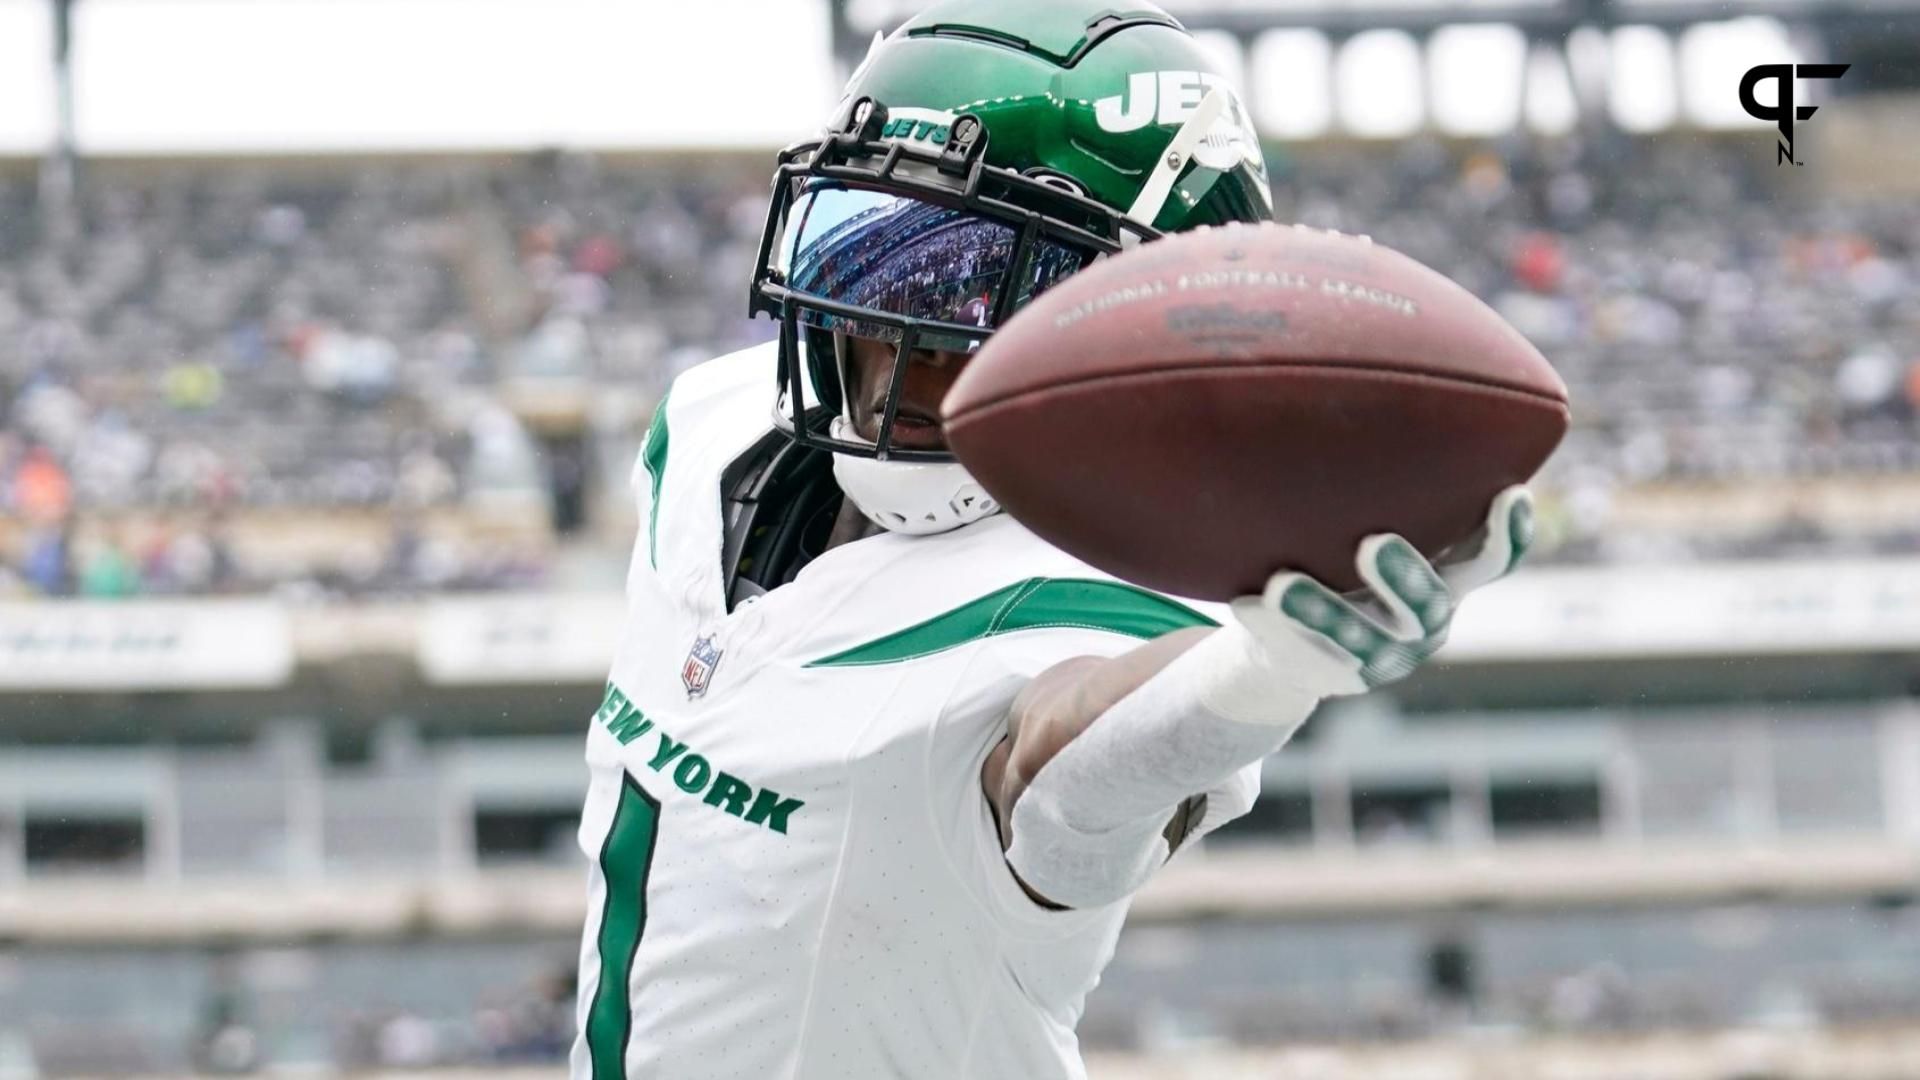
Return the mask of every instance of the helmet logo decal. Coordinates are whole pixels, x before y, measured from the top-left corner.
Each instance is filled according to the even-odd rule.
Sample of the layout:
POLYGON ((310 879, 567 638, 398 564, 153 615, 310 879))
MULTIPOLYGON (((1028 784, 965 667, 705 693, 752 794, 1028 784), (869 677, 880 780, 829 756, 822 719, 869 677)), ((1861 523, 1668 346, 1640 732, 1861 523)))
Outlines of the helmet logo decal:
MULTIPOLYGON (((1152 72, 1137 72, 1131 75, 1126 93, 1099 99, 1094 103, 1097 122, 1101 130, 1112 133, 1123 133, 1138 130, 1156 121, 1157 110, 1159 74, 1152 72)), ((1200 98, 1197 94, 1193 102, 1196 107, 1200 98)))
POLYGON ((1222 77, 1210 72, 1170 70, 1132 73, 1125 92, 1094 101, 1095 118, 1101 130, 1118 135, 1139 130, 1149 125, 1180 126, 1194 114, 1209 91, 1218 88, 1227 93, 1228 107, 1194 151, 1195 158, 1205 168, 1227 171, 1244 161, 1264 175, 1264 164, 1251 120, 1235 89, 1222 77))
MULTIPOLYGON (((1113 133, 1124 133, 1137 130, 1153 123, 1169 126, 1180 125, 1197 109, 1206 92, 1217 85, 1225 86, 1225 80, 1212 73, 1193 71, 1161 71, 1157 72, 1136 72, 1131 75, 1125 93, 1103 98, 1094 102, 1097 121, 1102 130, 1113 133)), ((1228 94, 1234 97, 1232 88, 1227 86, 1228 94)))
POLYGON ((925 141, 937 146, 946 143, 951 125, 939 124, 925 120, 916 121, 904 118, 894 118, 881 131, 881 139, 896 139, 910 141, 925 141))
POLYGON ((957 114, 940 110, 910 107, 900 107, 889 110, 887 123, 880 132, 880 139, 907 142, 936 147, 945 145, 957 114))

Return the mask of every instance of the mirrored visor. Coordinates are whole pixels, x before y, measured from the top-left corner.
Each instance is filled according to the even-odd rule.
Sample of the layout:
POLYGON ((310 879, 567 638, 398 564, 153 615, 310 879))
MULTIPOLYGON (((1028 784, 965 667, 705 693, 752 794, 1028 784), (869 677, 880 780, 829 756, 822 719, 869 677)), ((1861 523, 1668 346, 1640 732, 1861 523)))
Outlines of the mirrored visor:
MULTIPOLYGON (((1020 232, 1015 226, 968 211, 889 193, 827 185, 812 187, 795 198, 775 263, 794 291, 895 316, 991 329, 996 307, 1018 253, 1020 232)), ((1016 282, 1012 311, 1079 269, 1088 261, 1083 253, 1041 236, 1016 282)), ((901 329, 809 308, 802 302, 801 320, 812 326, 887 341, 899 341, 901 329)), ((967 344, 921 339, 922 348, 967 348, 967 344)))

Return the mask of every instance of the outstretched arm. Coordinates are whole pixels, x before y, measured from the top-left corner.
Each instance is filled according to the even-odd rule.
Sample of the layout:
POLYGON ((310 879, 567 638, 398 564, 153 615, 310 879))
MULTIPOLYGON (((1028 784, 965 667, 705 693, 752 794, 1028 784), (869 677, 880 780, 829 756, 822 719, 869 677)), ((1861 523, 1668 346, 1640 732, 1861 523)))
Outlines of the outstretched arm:
POLYGON ((1167 825, 1184 801, 1281 747, 1326 697, 1357 694, 1406 676, 1443 644, 1458 598, 1509 571, 1521 558, 1532 535, 1531 497, 1515 486, 1493 501, 1486 528, 1438 571, 1407 542, 1390 534, 1370 537, 1359 548, 1355 562, 1367 589, 1359 604, 1298 573, 1276 574, 1262 594, 1234 601, 1235 619, 1220 629, 1176 631, 1112 659, 1081 657, 1058 664, 1030 682, 1011 708, 1008 737, 990 754, 981 774, 1009 864, 1034 899, 1053 906, 1089 907, 1117 901, 1144 883, 1177 843, 1167 825))
MULTIPOLYGON (((1011 812, 1038 772, 1100 717, 1164 669, 1172 661, 1217 631, 1196 628, 1171 632, 1114 658, 1079 657, 1059 663, 1036 676, 1016 697, 1008 717, 1009 734, 990 753, 982 768, 982 784, 994 812, 1003 850, 1012 844, 1011 812)), ((1022 884, 1036 901, 1054 907, 1062 907, 1036 892, 1022 880, 1022 884)), ((1180 808, 1170 804, 1166 830, 1172 830, 1180 808)), ((1169 847, 1177 846, 1177 840, 1168 837, 1169 847)))

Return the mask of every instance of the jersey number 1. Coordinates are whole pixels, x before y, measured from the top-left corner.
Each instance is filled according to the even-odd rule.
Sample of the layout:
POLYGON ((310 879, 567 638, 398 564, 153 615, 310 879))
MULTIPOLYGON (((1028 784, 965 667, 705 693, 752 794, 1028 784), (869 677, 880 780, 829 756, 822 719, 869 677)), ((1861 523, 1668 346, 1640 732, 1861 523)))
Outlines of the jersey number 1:
POLYGON ((632 1021, 629 987, 633 963, 647 919, 646 892, 658 828, 660 804, 642 788, 634 777, 625 773, 619 802, 598 859, 606 893, 597 940, 600 971, 597 988, 589 1010, 585 1031, 590 1054, 593 1080, 622 1080, 624 1073, 624 1062, 632 1021))

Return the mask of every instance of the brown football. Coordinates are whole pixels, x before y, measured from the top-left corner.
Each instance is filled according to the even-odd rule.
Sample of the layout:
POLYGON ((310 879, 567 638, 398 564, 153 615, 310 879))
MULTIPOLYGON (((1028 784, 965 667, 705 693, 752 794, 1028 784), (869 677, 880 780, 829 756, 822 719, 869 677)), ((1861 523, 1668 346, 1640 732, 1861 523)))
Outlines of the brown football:
POLYGON ((1464 288, 1400 253, 1362 238, 1300 227, 1263 224, 1206 229, 1154 242, 1078 273, 1025 307, 981 347, 943 403, 946 433, 954 453, 1015 518, 1056 546, 1122 578, 1180 596, 1217 600, 1259 590, 1277 569, 1300 569, 1343 591, 1360 585, 1352 561, 1357 543, 1371 532, 1398 532, 1431 557, 1477 530, 1495 493, 1532 477, 1563 437, 1570 418, 1566 385, 1525 337, 1464 288))

